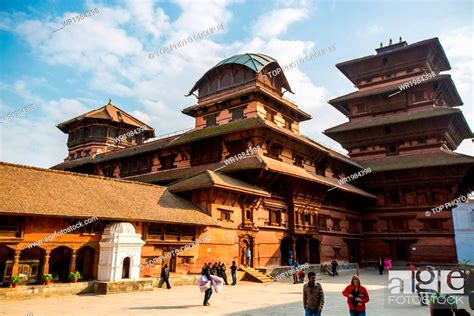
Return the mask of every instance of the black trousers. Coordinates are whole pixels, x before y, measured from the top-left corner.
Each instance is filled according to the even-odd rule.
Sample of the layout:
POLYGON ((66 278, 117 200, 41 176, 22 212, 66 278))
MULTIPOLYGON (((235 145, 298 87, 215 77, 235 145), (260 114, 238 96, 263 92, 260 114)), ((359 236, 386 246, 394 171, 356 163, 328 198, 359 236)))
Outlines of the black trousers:
POLYGON ((337 275, 338 277, 337 268, 338 267, 332 267, 332 272, 334 277, 335 276, 337 275))
POLYGON ((228 285, 227 276, 225 272, 222 272, 222 277, 224 281, 225 284, 228 285))
POLYGON ((208 302, 213 292, 212 289, 212 287, 209 288, 209 289, 205 291, 205 293, 203 305, 206 305, 208 302))
POLYGON ((161 288, 163 284, 163 282, 165 282, 167 286, 168 289, 172 288, 171 287, 169 281, 169 277, 161 277, 159 282, 158 287, 161 288))
POLYGON ((379 274, 382 275, 383 275, 384 267, 383 265, 379 265, 378 267, 379 271, 379 274))

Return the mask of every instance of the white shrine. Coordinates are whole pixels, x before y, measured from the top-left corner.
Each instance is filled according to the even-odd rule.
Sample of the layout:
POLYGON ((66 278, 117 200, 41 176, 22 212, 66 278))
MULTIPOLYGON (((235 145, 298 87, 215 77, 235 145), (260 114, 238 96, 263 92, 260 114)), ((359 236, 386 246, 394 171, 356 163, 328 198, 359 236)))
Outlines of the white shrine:
POLYGON ((100 250, 98 272, 98 280, 110 282, 124 280, 138 280, 140 276, 140 268, 141 248, 145 242, 141 238, 141 234, 136 233, 134 226, 130 223, 126 222, 117 222, 109 224, 105 228, 100 243, 100 250))

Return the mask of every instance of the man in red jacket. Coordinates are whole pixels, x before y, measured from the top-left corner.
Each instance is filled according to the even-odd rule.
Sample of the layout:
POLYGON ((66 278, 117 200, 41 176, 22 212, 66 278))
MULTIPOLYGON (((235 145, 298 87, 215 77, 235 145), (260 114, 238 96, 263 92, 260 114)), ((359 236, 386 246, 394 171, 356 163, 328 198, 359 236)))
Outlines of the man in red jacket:
POLYGON ((366 311, 365 305, 369 300, 369 296, 367 291, 365 287, 361 286, 359 276, 352 276, 351 284, 346 287, 342 293, 347 299, 348 307, 349 305, 350 316, 366 316, 366 311))

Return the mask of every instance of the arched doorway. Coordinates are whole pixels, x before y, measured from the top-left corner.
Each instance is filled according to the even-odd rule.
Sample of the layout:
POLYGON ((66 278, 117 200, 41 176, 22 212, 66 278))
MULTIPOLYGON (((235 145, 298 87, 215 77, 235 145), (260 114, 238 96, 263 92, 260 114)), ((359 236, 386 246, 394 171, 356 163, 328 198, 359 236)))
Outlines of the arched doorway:
POLYGON ((286 266, 290 265, 289 258, 290 260, 290 251, 292 256, 292 249, 293 241, 290 237, 286 237, 281 240, 280 247, 281 264, 282 266, 286 266))
POLYGON ((14 256, 14 251, 10 248, 6 246, 2 245, 0 245, 0 285, 2 285, 7 282, 10 278, 12 270, 12 264, 14 256))
POLYGON ((69 270, 71 259, 72 250, 69 248, 64 246, 60 246, 52 250, 50 255, 49 264, 49 273, 53 275, 53 280, 58 281, 62 281, 67 282, 68 280, 69 270))
POLYGON ((43 257, 44 251, 38 247, 34 247, 29 249, 27 248, 21 251, 20 256, 19 267, 18 274, 23 274, 28 276, 28 283, 37 283, 41 281, 41 269, 43 265, 43 257))
POLYGON ((309 243, 309 247, 310 251, 309 256, 310 254, 310 258, 309 262, 312 264, 319 264, 320 262, 320 252, 319 241, 313 238, 312 238, 309 243))
POLYGON ((247 266, 247 257, 246 255, 248 250, 250 250, 251 258, 250 263, 250 267, 253 267, 254 254, 253 247, 253 241, 251 237, 247 235, 247 236, 241 238, 239 245, 240 263, 242 265, 247 266))
POLYGON ((306 252, 307 248, 306 249, 307 241, 303 238, 298 238, 296 241, 296 257, 298 260, 299 264, 303 264, 303 263, 307 262, 306 252))
POLYGON ((131 262, 130 257, 127 257, 123 259, 122 268, 122 279, 126 279, 130 278, 130 266, 131 262))
POLYGON ((93 280, 93 275, 94 261, 95 251, 92 247, 88 246, 87 246, 80 248, 77 253, 76 262, 76 270, 79 271, 82 276, 83 280, 93 280))

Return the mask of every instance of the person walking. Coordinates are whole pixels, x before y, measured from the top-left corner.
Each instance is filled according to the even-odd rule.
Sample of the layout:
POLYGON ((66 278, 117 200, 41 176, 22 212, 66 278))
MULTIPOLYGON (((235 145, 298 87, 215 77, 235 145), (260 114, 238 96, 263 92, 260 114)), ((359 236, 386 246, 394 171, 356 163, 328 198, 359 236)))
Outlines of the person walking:
POLYGON ((217 271, 216 275, 221 278, 223 278, 222 273, 222 269, 221 262, 218 262, 216 268, 216 273, 217 271))
POLYGON ((303 287, 303 301, 305 312, 305 316, 320 316, 321 314, 324 303, 324 293, 321 285, 316 282, 316 276, 314 272, 308 272, 308 282, 303 287))
POLYGON ((338 264, 336 260, 334 259, 336 258, 334 258, 331 263, 332 271, 332 273, 333 277, 337 275, 338 276, 337 270, 338 264))
POLYGON ((226 272, 226 268, 225 263, 222 263, 221 266, 221 274, 224 281, 225 285, 228 285, 227 277, 226 272))
POLYGON ((167 289, 171 289, 171 287, 169 281, 169 270, 167 264, 165 264, 162 268, 161 270, 160 279, 158 286, 160 289, 162 286, 164 281, 165 283, 166 281, 167 289))
POLYGON ((389 271, 392 265, 391 260, 389 258, 385 258, 384 263, 384 268, 386 273, 388 274, 389 271))
POLYGON ((383 275, 384 269, 384 262, 380 256, 377 260, 377 266, 379 270, 379 274, 382 275, 383 275))
POLYGON ((297 268, 299 267, 299 263, 297 258, 296 260, 295 258, 294 263, 292 271, 293 269, 293 282, 294 280, 293 284, 297 284, 298 283, 297 268))
POLYGON ((232 284, 234 287, 237 283, 237 274, 236 276, 237 267, 235 261, 232 261, 232 264, 230 268, 231 270, 232 280, 232 284))
POLYGON ((205 294, 204 299, 203 306, 210 306, 209 301, 210 298, 213 292, 212 289, 211 269, 211 263, 208 264, 208 265, 203 268, 201 275, 206 277, 207 281, 206 284, 210 285, 209 286, 209 288, 205 290, 205 294))
POLYGON ((353 276, 350 284, 343 290, 342 294, 347 297, 347 301, 349 308, 350 316, 366 316, 366 308, 365 304, 369 301, 369 296, 366 288, 361 285, 359 276, 353 276))
POLYGON ((247 262, 247 267, 250 267, 251 265, 251 255, 252 257, 250 249, 248 248, 246 252, 247 262))
POLYGON ((217 275, 217 262, 215 262, 212 266, 211 268, 210 266, 211 272, 209 272, 213 275, 217 275))

